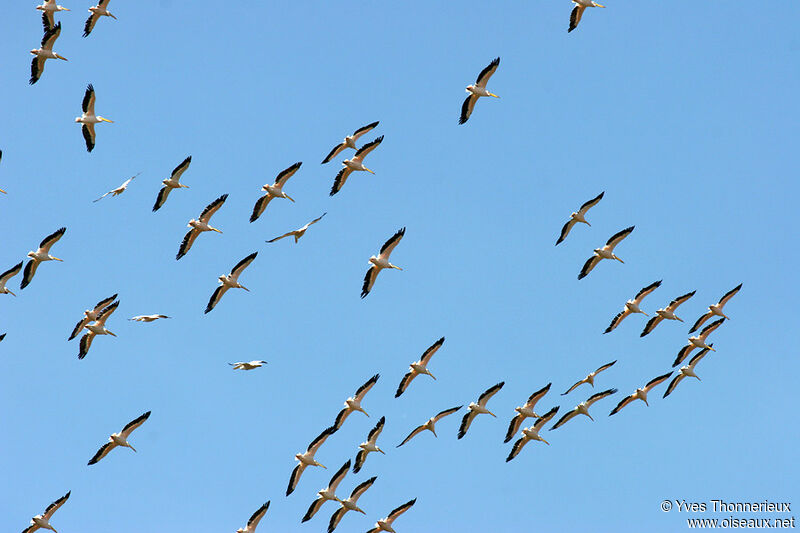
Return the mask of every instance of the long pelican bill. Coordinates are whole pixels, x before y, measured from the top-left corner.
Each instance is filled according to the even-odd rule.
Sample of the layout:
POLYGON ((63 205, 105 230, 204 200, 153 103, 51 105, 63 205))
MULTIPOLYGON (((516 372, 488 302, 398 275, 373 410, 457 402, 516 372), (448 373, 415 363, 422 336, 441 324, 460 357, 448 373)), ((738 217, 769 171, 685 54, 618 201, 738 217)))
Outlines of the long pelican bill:
POLYGON ((97 117, 99 121, 104 122, 113 123, 113 120, 108 119, 104 117, 97 117))

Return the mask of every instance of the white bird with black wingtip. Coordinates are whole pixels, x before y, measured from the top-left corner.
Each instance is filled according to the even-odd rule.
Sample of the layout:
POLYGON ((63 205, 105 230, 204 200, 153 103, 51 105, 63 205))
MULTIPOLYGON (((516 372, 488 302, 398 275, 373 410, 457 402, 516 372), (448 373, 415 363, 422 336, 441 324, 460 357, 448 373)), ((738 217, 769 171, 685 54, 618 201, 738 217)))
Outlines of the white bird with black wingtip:
POLYGON ((256 201, 250 219, 251 223, 258 219, 263 213, 270 202, 274 198, 284 198, 289 200, 294 203, 295 202, 283 189, 287 182, 299 169, 303 162, 297 162, 279 173, 273 183, 263 185, 261 189, 266 193, 256 201))
POLYGON ((92 31, 95 25, 102 15, 104 16, 112 18, 116 20, 116 18, 107 8, 110 0, 100 0, 97 5, 87 8, 90 14, 85 23, 83 35, 84 38, 88 36, 92 31))
POLYGON ((440 420, 445 417, 455 413, 461 409, 464 406, 462 405, 444 410, 432 417, 425 423, 414 429, 397 447, 401 447, 411 439, 426 430, 432 432, 437 439, 438 437, 435 430, 435 424, 440 420))
POLYGON ((403 227, 387 240, 381 248, 378 256, 372 256, 368 259, 371 266, 366 273, 362 287, 361 298, 365 298, 371 290, 380 271, 384 269, 392 269, 403 270, 403 269, 389 262, 389 258, 392 252, 402 239, 407 228, 403 227))
POLYGON ((655 387, 668 379, 672 375, 673 371, 670 372, 657 377, 651 380, 643 387, 637 388, 636 391, 627 397, 620 401, 618 405, 610 412, 609 416, 613 415, 629 404, 636 400, 640 400, 649 406, 647 399, 648 393, 655 387))
POLYGON ((7 284, 11 278, 17 275, 22 269, 23 262, 21 260, 19 263, 1 274, 0 275, 0 294, 10 294, 13 296, 17 296, 11 290, 7 288, 7 284))
POLYGON ((345 407, 337 414, 334 425, 335 429, 339 429, 350 414, 356 411, 360 412, 367 416, 369 416, 365 410, 361 407, 361 403, 366 395, 377 382, 381 374, 377 374, 373 376, 358 389, 353 397, 349 397, 344 403, 345 407))
POLYGON ((659 280, 643 288, 638 292, 633 300, 628 300, 625 304, 623 310, 614 317, 604 333, 608 333, 615 329, 628 315, 639 313, 648 316, 646 312, 642 311, 639 306, 640 306, 644 298, 651 293, 661 285, 662 281, 659 280))
POLYGON ((96 335, 106 335, 117 336, 106 328, 105 324, 107 320, 120 304, 118 300, 103 309, 98 315, 95 321, 83 326, 89 331, 81 337, 78 357, 81 361, 87 354, 96 335))
POLYGON ((511 420, 504 440, 505 444, 510 441, 519 430, 520 427, 526 418, 543 418, 534 411, 536 405, 550 390, 552 383, 548 383, 546 386, 530 395, 527 401, 523 406, 514 408, 517 413, 511 420))
POLYGON ((193 157, 190 155, 173 170, 169 178, 165 178, 162 182, 163 186, 158 193, 157 198, 152 210, 154 212, 161 208, 166 201, 170 192, 174 189, 189 188, 189 186, 181 183, 179 181, 184 172, 189 168, 193 157))
POLYGON ((259 523, 266 513, 270 505, 270 501, 267 501, 257 510, 252 514, 247 523, 245 528, 241 528, 237 529, 236 533, 254 533, 259 523))
POLYGON ((90 152, 94 149, 96 142, 96 138, 95 125, 102 122, 114 123, 110 119, 95 114, 95 109, 96 95, 92 84, 88 84, 82 103, 82 116, 75 118, 75 122, 82 124, 82 132, 86 145, 87 151, 90 152))
POLYGON ((98 302, 93 309, 87 310, 84 311, 84 316, 75 326, 72 332, 68 338, 68 340, 72 340, 83 330, 85 325, 96 320, 103 310, 116 300, 118 294, 115 294, 98 302))
POLYGON ((299 239, 304 236, 309 227, 314 224, 320 221, 327 213, 323 213, 321 216, 309 222, 302 227, 295 230, 290 231, 278 237, 265 241, 268 243, 273 243, 277 241, 286 237, 292 236, 294 238, 295 244, 298 243, 299 239))
POLYGON ((581 385, 587 383, 594 387, 594 380, 596 375, 606 370, 614 365, 617 361, 616 360, 604 365, 603 365, 594 371, 589 374, 584 378, 578 381, 569 388, 566 392, 561 394, 562 396, 568 394, 581 385))
POLYGON ((445 338, 441 337, 423 353, 419 361, 411 362, 409 372, 404 375, 397 389, 395 396, 397 398, 403 394, 415 377, 421 374, 427 375, 436 380, 435 376, 427 369, 427 365, 434 354, 440 349, 444 342, 445 338))
POLYGON ((688 357, 695 348, 703 349, 707 348, 714 352, 716 350, 707 343, 708 336, 720 326, 726 319, 721 317, 720 319, 708 325, 701 331, 699 335, 690 337, 688 340, 688 344, 680 350, 672 366, 675 367, 688 357))
POLYGON ((589 413, 588 410, 594 403, 608 396, 615 394, 618 390, 613 388, 595 394, 591 396, 585 401, 580 403, 572 410, 561 417, 549 430, 552 431, 563 425, 576 416, 580 414, 587 416, 593 421, 594 420, 589 413))
POLYGON ((53 502, 48 506, 43 514, 34 516, 31 520, 31 525, 21 533, 32 533, 40 529, 47 529, 57 533, 55 528, 49 523, 53 515, 69 498, 71 494, 70 490, 68 493, 53 502))
POLYGON ((331 426, 322 431, 309 445, 305 453, 295 455, 295 458, 298 462, 291 474, 286 493, 287 497, 294 491, 302 474, 307 467, 312 466, 327 468, 316 460, 315 456, 319 449, 329 436, 336 432, 337 428, 331 426))
POLYGON ((350 511, 359 512, 366 515, 366 514, 357 504, 358 500, 374 483, 377 478, 378 477, 374 476, 373 477, 360 484, 354 488, 349 497, 345 500, 339 500, 341 507, 333 513, 329 522, 327 533, 332 533, 336 528, 346 513, 350 511))
POLYGON ((20 285, 20 289, 27 287, 32 280, 40 263, 53 260, 60 262, 64 260, 49 254, 51 247, 64 235, 66 228, 62 227, 43 239, 36 251, 30 251, 27 255, 30 259, 25 266, 23 277, 20 285))
POLYGON ((377 423, 369 433, 368 436, 367 441, 359 444, 360 451, 357 454, 353 468, 353 473, 358 473, 363 466, 369 453, 376 452, 383 454, 385 454, 385 452, 377 446, 377 440, 383 429, 385 422, 385 417, 381 417, 377 423))
POLYGON ((687 377, 695 377, 698 381, 702 380, 695 374, 695 368, 698 362, 704 358, 713 347, 713 342, 708 348, 705 348, 691 358, 689 364, 681 367, 678 374, 669 384, 663 396, 665 398, 672 393, 672 392, 683 379, 687 377))
POLYGON ((46 59, 60 59, 68 62, 66 58, 53 51, 53 47, 61 32, 61 24, 60 22, 54 26, 45 27, 45 33, 40 44, 40 48, 29 51, 34 57, 31 64, 31 76, 29 80, 29 84, 33 85, 39 80, 43 72, 45 65, 46 59))
POLYGON ((210 312, 219 302, 227 290, 233 288, 239 288, 249 292, 249 289, 239 283, 238 279, 243 272, 254 260, 259 252, 253 252, 235 265, 229 274, 219 276, 220 285, 216 288, 211 297, 204 312, 206 314, 210 312))
POLYGON ((466 92, 470 94, 463 103, 459 120, 459 124, 465 124, 470 117, 476 103, 480 97, 491 97, 500 98, 497 95, 487 90, 486 86, 490 78, 496 72, 501 59, 497 57, 481 71, 477 78, 475 84, 467 85, 466 92))
POLYGON ((630 226, 612 236, 602 248, 594 249, 594 255, 587 260, 579 273, 578 278, 580 280, 587 276, 602 259, 612 259, 623 263, 625 262, 614 254, 615 247, 633 231, 636 226, 630 226))
POLYGON ((149 418, 151 411, 148 411, 127 424, 119 433, 112 434, 109 438, 109 442, 102 446, 88 463, 89 466, 95 464, 103 458, 112 450, 116 447, 126 447, 136 452, 135 448, 127 440, 130 436, 132 432, 138 428, 149 418))
POLYGON ((351 466, 351 461, 347 460, 343 465, 331 478, 326 488, 317 492, 318 496, 310 505, 301 522, 305 522, 311 519, 319 510, 325 502, 330 501, 342 502, 335 494, 337 487, 345 477, 351 466))
POLYGON ((356 141, 362 136, 378 126, 379 121, 374 122, 369 124, 358 129, 351 135, 345 137, 343 142, 334 147, 321 163, 326 164, 343 151, 348 148, 357 150, 356 141))
POLYGON ((488 402, 495 394, 501 390, 504 385, 504 382, 500 382, 486 390, 483 394, 481 394, 477 402, 471 402, 468 406, 468 412, 463 416, 461 424, 459 428, 457 438, 459 439, 463 438, 477 415, 482 414, 488 414, 494 417, 497 416, 486 408, 488 402))
POLYGON ((337 173, 329 195, 333 196, 341 190, 351 173, 355 171, 365 171, 374 174, 376 173, 364 165, 364 160, 368 154, 380 145, 384 138, 382 134, 381 136, 366 144, 356 151, 355 155, 350 159, 346 159, 342 162, 343 168, 337 173))
POLYGON ((674 320, 682 322, 684 321, 676 315, 675 312, 677 308, 688 300, 694 295, 696 291, 692 291, 672 300, 666 308, 658 309, 655 314, 647 323, 640 336, 643 337, 647 335, 663 320, 674 320))
POLYGON ((222 234, 222 231, 214 227, 209 224, 211 217, 220 209, 227 199, 228 194, 223 194, 208 205, 202 212, 198 219, 192 219, 188 222, 187 226, 191 228, 185 235, 176 255, 176 260, 180 260, 190 250, 196 239, 201 233, 211 231, 222 234))
POLYGON ((584 218, 588 211, 588 210, 595 206, 604 196, 604 192, 601 192, 598 196, 584 203, 577 212, 571 213, 570 220, 566 222, 562 228, 560 235, 555 245, 557 245, 564 241, 570 232, 573 226, 577 223, 583 223, 591 227, 591 224, 584 218))
POLYGON ((742 287, 741 282, 739 285, 729 291, 721 298, 719 302, 708 307, 709 311, 700 317, 698 319, 688 333, 692 333, 702 326, 707 320, 715 316, 717 316, 728 319, 729 318, 723 311, 724 306, 729 302, 731 298, 737 294, 742 287))
POLYGON ((540 436, 540 432, 544 425, 552 419, 558 411, 560 407, 556 406, 546 413, 535 422, 533 426, 522 429, 522 436, 514 443, 510 452, 505 461, 508 462, 515 458, 526 444, 532 440, 543 442, 548 445, 551 444, 546 440, 540 436))

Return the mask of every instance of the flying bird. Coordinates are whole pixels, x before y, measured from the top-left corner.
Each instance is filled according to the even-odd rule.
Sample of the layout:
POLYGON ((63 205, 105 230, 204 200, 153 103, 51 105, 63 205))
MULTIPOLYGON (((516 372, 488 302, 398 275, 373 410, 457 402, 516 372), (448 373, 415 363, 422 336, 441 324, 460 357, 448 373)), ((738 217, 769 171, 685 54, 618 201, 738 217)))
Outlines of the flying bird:
POLYGON ((107 192, 92 202, 97 202, 105 197, 110 194, 112 194, 112 197, 122 194, 127 188, 130 182, 136 177, 142 173, 138 173, 138 174, 130 178, 123 183, 119 186, 107 192))
POLYGON ((463 405, 447 409, 440 412, 425 423, 415 428, 397 447, 399 448, 415 436, 426 430, 431 431, 437 439, 438 437, 435 431, 435 425, 440 419, 455 413, 461 409, 463 405))
POLYGON ((504 386, 504 382, 500 382, 486 390, 479 398, 477 403, 473 402, 469 403, 467 413, 463 416, 461 424, 458 431, 458 440, 464 437, 475 417, 479 414, 489 414, 494 417, 496 417, 496 415, 487 409, 486 406, 490 398, 496 394, 504 386))
POLYGON ((260 521, 266 513, 270 505, 270 501, 267 501, 257 510, 252 514, 247 523, 245 528, 241 528, 237 529, 236 533, 254 533, 260 521))
POLYGON ((259 252, 253 252, 235 265, 229 274, 219 276, 220 285, 214 291, 208 303, 204 313, 209 313, 218 303, 227 290, 231 288, 240 288, 249 292, 249 290, 238 282, 238 278, 242 273, 252 262, 256 257, 259 252))
POLYGON ((98 315, 95 321, 83 327, 89 331, 80 338, 80 346, 78 358, 81 360, 86 356, 96 335, 111 335, 116 337, 116 335, 105 327, 105 322, 116 309, 119 304, 118 300, 102 310, 98 315))
POLYGON ((465 124, 470 117, 476 103, 480 97, 491 97, 500 98, 495 94, 489 92, 486 88, 487 83, 498 67, 501 59, 497 57, 488 65, 484 68, 478 76, 474 85, 470 85, 466 87, 466 91, 469 95, 462 104, 461 112, 459 120, 459 124, 465 124))
POLYGON ((606 7, 592 0, 572 0, 575 6, 570 15, 570 22, 568 30, 568 33, 574 30, 578 25, 583 15, 583 13, 587 7, 597 7, 604 8, 606 7))
POLYGON ((599 249, 594 249, 594 255, 587 260, 582 269, 578 277, 579 280, 587 276, 592 269, 603 259, 613 259, 625 263, 613 253, 615 247, 633 231, 636 226, 631 226, 614 235, 607 241, 606 245, 599 249))
POLYGON ((353 412, 358 411, 368 416, 365 410, 361 407, 361 403, 366 395, 376 383, 380 376, 380 373, 373 376, 358 389, 354 397, 348 397, 344 404, 346 406, 337 414, 333 428, 334 427, 338 430, 342 425, 348 416, 353 412))
POLYGON ((89 462, 88 465, 92 465, 98 462, 117 446, 127 447, 136 452, 135 448, 129 444, 127 440, 133 431, 140 427, 149 417, 152 411, 148 411, 137 418, 130 422, 123 428, 121 432, 112 434, 109 438, 109 442, 103 445, 89 462))
POLYGON ((131 321, 145 322, 149 323, 159 319, 168 319, 172 317, 161 314, 152 314, 150 315, 143 315, 135 316, 129 319, 131 321))
POLYGON ((674 314, 677 308, 693 296, 696 291, 691 292, 678 297, 672 300, 666 308, 658 309, 655 314, 647 323, 639 337, 643 337, 647 335, 663 320, 675 320, 683 322, 683 320, 674 314))
POLYGON ((22 268, 23 263, 21 260, 19 263, 1 274, 0 275, 0 294, 11 294, 12 296, 16 296, 11 290, 6 287, 6 285, 12 277, 16 276, 20 272, 22 268))
POLYGON ((35 84, 40 78, 43 72, 45 65, 46 59, 59 59, 67 61, 66 58, 54 52, 52 48, 56 40, 60 36, 61 30, 61 24, 60 22, 46 30, 41 42, 40 48, 29 51, 34 57, 31 64, 31 76, 29 80, 29 84, 35 84))
POLYGON ((738 293, 742 286, 742 284, 740 284, 726 293, 717 304, 712 305, 707 308, 710 310, 700 317, 695 323, 689 333, 693 333, 703 325, 706 321, 714 316, 717 316, 728 319, 729 317, 723 313, 723 309, 730 299, 738 293))
POLYGON ((55 0, 44 0, 43 4, 36 7, 36 9, 42 11, 43 21, 46 30, 52 28, 54 25, 54 13, 61 11, 69 11, 71 10, 61 5, 57 5, 55 0))
POLYGON ((191 229, 186 233, 176 256, 176 260, 180 260, 191 248, 197 236, 206 231, 212 231, 222 234, 220 230, 209 225, 210 218, 222 207, 229 194, 224 194, 212 202, 204 209, 198 219, 191 219, 187 224, 191 229))
POLYGON ((579 222, 591 226, 591 224, 584 218, 589 209, 595 206, 604 196, 604 192, 601 192, 598 196, 584 203, 577 212, 571 213, 570 220, 566 222, 562 228, 560 235, 556 243, 556 245, 560 244, 568 235, 575 224, 579 222))
POLYGON ((326 501, 333 501, 342 502, 336 495, 335 492, 341 482, 351 467, 351 462, 349 459, 331 478, 326 488, 317 492, 318 496, 310 505, 301 522, 305 522, 311 519, 319 510, 326 501))
POLYGON ((85 23, 83 35, 84 38, 88 36, 92 31, 96 23, 101 16, 105 16, 110 17, 116 20, 116 17, 108 11, 107 7, 110 0, 100 0, 96 6, 92 6, 88 10, 90 14, 85 23))
POLYGON ((521 407, 516 407, 515 410, 517 413, 511 420, 503 443, 509 442, 518 431, 521 425, 525 419, 530 417, 539 419, 543 417, 535 413, 535 406, 550 390, 552 383, 548 383, 546 386, 535 392, 530 396, 525 404, 521 407))
POLYGON ((365 166, 363 162, 366 156, 373 150, 380 145, 384 138, 382 134, 381 136, 370 142, 365 144, 359 149, 356 152, 352 159, 346 159, 342 162, 343 168, 337 174, 330 192, 331 197, 341 190, 349 176, 354 171, 366 171, 375 174, 375 172, 365 166))
POLYGON ((170 192, 174 189, 187 188, 190 187, 179 182, 182 175, 188 168, 192 160, 192 156, 189 156, 173 170, 169 178, 162 180, 163 187, 159 191, 157 198, 152 210, 154 212, 161 208, 166 201, 170 192))
POLYGON ((288 232, 280 236, 270 240, 265 241, 268 243, 273 243, 277 241, 286 237, 293 236, 296 244, 300 238, 304 235, 308 228, 322 219, 327 213, 323 213, 321 216, 309 222, 302 227, 298 229, 288 232))
POLYGON ((673 373, 673 371, 657 377, 648 382, 644 387, 637 388, 636 391, 619 402, 617 406, 609 413, 609 416, 613 415, 629 404, 636 400, 642 400, 645 404, 649 406, 647 399, 647 395, 650 391, 652 389, 669 378, 673 373))
POLYGON ((315 466, 327 468, 315 460, 315 455, 321 446, 329 436, 336 432, 338 429, 332 426, 327 428, 309 444, 306 452, 302 454, 296 454, 295 457, 299 462, 292 471, 286 493, 287 497, 294 491, 305 468, 309 466, 315 466))
POLYGON ((344 515, 349 511, 354 511, 366 514, 363 510, 359 508, 357 504, 358 500, 372 485, 376 481, 376 476, 373 477, 360 484, 354 489, 346 500, 338 500, 341 506, 331 517, 327 532, 332 533, 338 525, 344 515))
POLYGON ((82 116, 76 118, 74 122, 82 124, 82 131, 88 153, 94 149, 96 140, 95 125, 101 122, 113 123, 113 121, 104 117, 95 114, 95 104, 96 98, 95 91, 92 84, 88 84, 82 103, 82 116))
POLYGON ((380 271, 386 268, 402 270, 402 268, 395 266, 389 262, 389 257, 394 249, 403 237, 405 233, 405 227, 403 227, 387 240, 381 248, 378 257, 371 256, 369 260, 371 266, 366 273, 362 287, 361 298, 365 298, 371 290, 380 271))
POLYGON ((84 328, 87 324, 96 320, 102 311, 117 299, 118 294, 115 294, 98 302, 93 309, 84 311, 84 316, 76 325, 67 340, 73 340, 84 328))
POLYGON ((357 454, 353 469, 353 473, 358 473, 363 466, 369 453, 374 452, 379 452, 383 454, 386 453, 377 446, 377 440, 384 427, 385 421, 385 417, 381 417, 373 429, 369 432, 367 441, 359 444, 360 451, 357 454))
POLYGON ((421 374, 424 374, 429 376, 435 380, 435 376, 427 369, 427 365, 434 354, 440 349, 444 342, 445 338, 441 337, 423 353, 419 361, 414 362, 410 364, 410 370, 402 379, 397 389, 395 396, 396 398, 403 394, 414 378, 421 374))
POLYGON ((563 425, 577 415, 582 414, 588 417, 593 421, 594 420, 589 413, 588 410, 591 405, 599 400, 616 393, 619 389, 613 388, 594 394, 585 401, 580 403, 572 410, 561 417, 549 430, 552 431, 563 425))
POLYGON ((699 335, 690 337, 688 340, 688 344, 680 350, 672 366, 675 367, 688 357, 695 348, 705 349, 706 348, 715 351, 711 345, 706 344, 707 337, 725 321, 725 318, 721 318, 702 329, 699 335))
POLYGON ((343 151, 348 148, 351 148, 357 150, 356 142, 359 138, 373 129, 379 124, 379 120, 369 124, 358 129, 351 135, 345 137, 342 143, 335 146, 325 158, 322 162, 322 164, 326 164, 343 151))
POLYGON ((708 348, 705 348, 691 358, 688 365, 683 366, 679 369, 679 373, 673 379, 669 384, 663 396, 665 398, 672 393, 672 392, 683 379, 687 377, 694 377, 700 381, 701 381, 694 371, 697 364, 713 347, 713 342, 708 348))
POLYGON ((256 201, 250 219, 251 223, 258 219, 263 213, 267 206, 273 198, 284 198, 294 202, 292 198, 282 190, 288 180, 295 174, 302 164, 302 162, 297 162, 279 173, 273 184, 264 184, 261 189, 267 193, 256 201))
POLYGON ((71 491, 69 491, 63 496, 52 503, 48 506, 43 514, 37 515, 31 519, 31 525, 21 533, 32 533, 40 529, 49 529, 55 533, 57 531, 49 523, 53 515, 70 497, 71 491))
POLYGON ((366 533, 379 533, 383 531, 391 533, 395 533, 395 531, 392 527, 393 522, 402 514, 411 508, 416 503, 416 498, 409 501, 393 510, 388 516, 376 522, 375 527, 366 533))
POLYGON ((58 261, 64 261, 49 254, 50 248, 64 235, 66 228, 62 227, 43 239, 36 251, 30 251, 27 255, 30 259, 25 266, 23 277, 20 285, 20 289, 27 287, 32 280, 36 272, 38 267, 41 262, 53 260, 58 261))
POLYGON ((568 394, 579 386, 585 383, 589 383, 594 388, 594 379, 596 375, 613 366, 617 361, 615 360, 598 368, 598 369, 586 376, 584 379, 580 380, 571 386, 566 392, 561 394, 562 396, 568 394))
POLYGON ((604 332, 604 334, 612 331, 621 323, 623 319, 632 314, 639 313, 649 316, 643 311, 639 307, 643 299, 661 285, 662 281, 660 280, 643 288, 638 292, 633 300, 628 300, 625 304, 623 310, 616 315, 612 320, 610 324, 604 332))
POLYGON ((267 363, 267 361, 260 360, 262 361, 239 362, 233 363, 227 363, 235 370, 243 370, 248 371, 257 368, 259 368, 267 363))
POLYGON ((522 436, 514 443, 510 452, 505 461, 508 462, 515 458, 529 441, 534 440, 543 442, 549 446, 549 442, 539 435, 539 433, 543 426, 551 420, 558 411, 560 407, 556 406, 546 413, 535 422, 533 426, 522 429, 522 436))

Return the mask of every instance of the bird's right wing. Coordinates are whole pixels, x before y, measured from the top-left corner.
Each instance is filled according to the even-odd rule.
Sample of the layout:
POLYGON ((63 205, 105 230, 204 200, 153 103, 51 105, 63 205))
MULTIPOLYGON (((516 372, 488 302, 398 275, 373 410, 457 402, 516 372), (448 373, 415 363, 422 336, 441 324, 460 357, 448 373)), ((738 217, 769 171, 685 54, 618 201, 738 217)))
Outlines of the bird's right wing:
POLYGON ((649 334, 664 318, 658 315, 655 315, 649 319, 645 327, 639 337, 643 337, 649 334))
POLYGON ((591 256, 585 263, 580 272, 578 278, 580 280, 586 277, 596 265, 600 262, 601 258, 596 255, 591 256))
POLYGON ((559 237, 557 240, 556 245, 557 245, 564 241, 567 236, 576 222, 574 219, 570 218, 563 226, 559 237))
POLYGON ((397 446, 398 448, 405 444, 406 443, 415 436, 425 430, 425 426, 421 425, 416 428, 397 446))
POLYGON ((374 266, 371 266, 366 273, 364 279, 362 287, 361 296, 362 299, 368 295, 372 288, 374 284, 380 269, 374 266))
POLYGON ((396 398, 403 394, 411 382, 416 376, 416 372, 409 372, 404 375, 398 387, 396 392, 395 397, 396 398))
POLYGON ((186 255, 193 245, 196 239, 200 233, 200 231, 192 227, 185 235, 180 246, 177 254, 176 255, 176 260, 180 260, 184 256, 186 255))
POLYGON ((160 190, 152 210, 154 212, 161 208, 165 203, 172 188, 171 187, 163 186, 160 190))
POLYGON ((334 147, 324 159, 321 164, 325 164, 329 162, 346 148, 348 146, 343 142, 334 147))
POLYGON ((352 171, 349 167, 345 166, 338 172, 336 176, 332 187, 330 192, 330 196, 333 196, 341 190, 352 171))
POLYGON ((215 290, 210 298, 204 313, 205 314, 209 313, 218 303, 228 288, 226 285, 219 285, 215 290))
POLYGON ((95 464, 107 455, 113 448, 117 446, 114 442, 108 442, 102 446, 90 460, 87 465, 91 465, 95 464))
POLYGON ((470 93, 464 101, 462 105, 461 111, 458 123, 461 124, 465 124, 470 117, 474 109, 475 104, 479 98, 475 95, 470 93))

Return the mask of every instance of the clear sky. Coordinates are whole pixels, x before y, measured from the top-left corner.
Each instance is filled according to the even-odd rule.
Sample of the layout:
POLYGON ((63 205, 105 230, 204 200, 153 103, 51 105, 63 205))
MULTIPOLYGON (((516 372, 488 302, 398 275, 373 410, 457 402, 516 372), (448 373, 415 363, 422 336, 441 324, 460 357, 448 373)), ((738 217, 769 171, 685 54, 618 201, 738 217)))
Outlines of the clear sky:
POLYGON ((800 8, 796 2, 607 1, 608 8, 588 10, 577 30, 567 35, 570 2, 262 2, 110 2, 119 20, 101 19, 88 39, 81 38, 88 2, 63 0, 72 11, 56 15, 64 27, 55 49, 70 62, 48 61, 40 82, 29 87, 30 54, 43 34, 34 2, 9 2, 0 21, 1 107, 0 218, 0 271, 10 267, 61 225, 68 230, 52 251, 65 262, 43 264, 28 288, 0 299, 0 470, 0 531, 23 531, 30 518, 70 489, 73 497, 52 519, 60 533, 234 531, 267 499, 273 502, 258 531, 324 531, 335 505, 329 502, 310 523, 299 524, 307 507, 335 469, 354 454, 380 415, 387 417, 379 443, 387 455, 370 455, 363 470, 340 484, 340 497, 371 475, 379 478, 359 502, 368 515, 348 513, 337 531, 359 533, 414 496, 418 503, 395 523, 396 531, 683 531, 688 513, 660 511, 661 500, 789 501, 800 507, 797 404, 798 342, 794 333, 798 250, 796 223, 800 8), (552 445, 533 442, 510 464, 502 441, 514 408, 550 381, 554 388, 539 407, 567 410, 593 393, 587 384, 565 397, 558 395, 593 369, 614 359, 620 362, 598 377, 595 391, 616 386, 621 392, 592 406, 595 423, 583 416, 544 436, 552 445), (739 282, 745 285, 725 310, 732 318, 710 337, 717 349, 696 368, 703 381, 686 380, 665 400, 662 387, 610 418, 615 403, 670 367, 695 318, 739 282), (333 421, 344 400, 375 372, 382 376, 363 403, 371 418, 354 413, 317 455, 329 469, 307 469, 293 495, 283 495, 298 452, 333 421), (386 136, 366 162, 377 174, 355 173, 335 198, 327 196, 340 162, 319 163, 341 137, 376 119, 381 125, 362 140, 386 136), (647 338, 638 337, 646 317, 630 316, 612 334, 601 334, 611 319, 642 286, 664 279, 642 306, 649 314, 692 289, 698 294, 679 310, 686 323, 664 322, 647 338), (469 402, 499 380, 507 383, 489 405, 500 417, 479 416, 464 439, 456 441, 459 413, 397 450, 406 433, 442 409, 469 402), (98 337, 84 361, 67 337, 84 310, 115 292, 122 303, 106 325, 119 337, 98 337), (408 229, 391 260, 406 270, 383 272, 366 300, 358 298, 368 258, 403 225, 408 229), (223 192, 230 197, 212 221, 224 234, 202 234, 184 259, 174 259, 188 221, 223 192), (456 125, 465 88, 496 55, 502 61, 489 86, 501 99, 481 99, 467 125, 456 125), (297 202, 276 199, 253 225, 247 219, 263 184, 297 160, 304 164, 285 189, 297 202), (87 154, 76 118, 87 82, 97 89, 97 112, 116 122, 97 126, 97 147, 87 154), (240 279, 252 292, 230 290, 211 314, 202 314, 219 276, 252 251, 260 254, 240 279), (110 434, 148 409, 153 416, 130 438, 138 453, 119 448, 93 467, 85 465, 110 434), (447 340, 429 366, 439 380, 419 377, 399 400, 392 396, 408 365, 441 335, 447 340), (633 224, 636 230, 616 249, 626 264, 603 262, 583 281, 575 279, 584 261, 614 233, 633 224), (150 212, 162 179, 188 154, 194 161, 182 179, 191 188, 174 192, 159 213, 150 212), (605 197, 561 245, 553 245, 570 212, 603 190, 605 197), (263 242, 325 213, 329 214, 299 241, 263 242), (227 362, 265 358, 270 364, 252 372, 232 371, 227 362), (121 197, 91 201, 141 171, 121 197), (130 316, 161 312, 174 318, 149 324, 126 321, 130 316))

